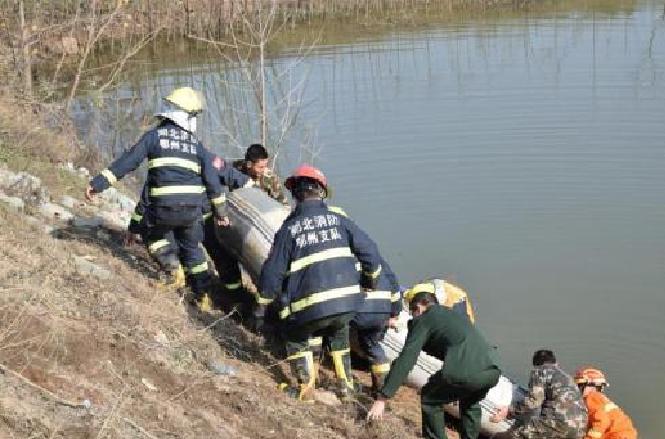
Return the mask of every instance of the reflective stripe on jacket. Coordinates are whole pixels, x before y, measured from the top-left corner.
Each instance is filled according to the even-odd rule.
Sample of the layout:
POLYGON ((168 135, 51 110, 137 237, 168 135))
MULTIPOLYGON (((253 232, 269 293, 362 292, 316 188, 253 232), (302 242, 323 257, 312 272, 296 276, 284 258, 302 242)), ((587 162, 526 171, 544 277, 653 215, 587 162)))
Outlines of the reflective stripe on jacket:
POLYGON ((364 297, 359 284, 360 276, 355 266, 356 258, 361 264, 366 277, 371 278, 382 269, 376 244, 352 221, 342 214, 332 210, 321 200, 308 200, 298 204, 276 234, 268 257, 263 266, 259 283, 260 298, 265 302, 276 299, 276 307, 281 319, 297 324, 357 310, 364 297))
POLYGON ((222 193, 221 185, 212 165, 209 154, 195 136, 168 120, 164 120, 161 124, 145 133, 138 142, 98 175, 93 178, 90 184, 95 192, 101 192, 135 169, 147 158, 148 162, 148 174, 146 182, 149 189, 148 194, 150 205, 174 207, 180 206, 202 208, 204 193, 215 204, 219 204, 222 193))
MULTIPOLYGON (((381 258, 381 272, 378 278, 375 290, 367 291, 365 300, 358 309, 358 315, 365 314, 376 314, 376 318, 385 320, 392 316, 398 315, 402 307, 402 296, 400 290, 399 283, 396 276, 386 261, 381 258)), ((369 316, 363 316, 362 319, 367 321, 369 316)))

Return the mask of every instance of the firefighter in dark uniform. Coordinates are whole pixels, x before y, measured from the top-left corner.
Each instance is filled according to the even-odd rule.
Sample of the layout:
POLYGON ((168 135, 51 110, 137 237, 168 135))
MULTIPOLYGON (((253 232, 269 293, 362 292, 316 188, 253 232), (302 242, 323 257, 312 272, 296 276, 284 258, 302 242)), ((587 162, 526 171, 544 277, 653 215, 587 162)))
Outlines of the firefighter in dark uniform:
POLYGON ((201 95, 187 86, 173 91, 165 100, 167 108, 157 115, 159 122, 157 126, 145 133, 139 141, 106 169, 92 179, 86 191, 86 199, 91 200, 94 194, 102 192, 140 165, 144 159, 148 158, 148 174, 147 179, 149 204, 146 211, 148 228, 147 237, 149 246, 163 239, 172 231, 177 243, 179 259, 186 271, 197 305, 203 308, 210 300, 208 293, 210 281, 207 263, 201 244, 202 237, 201 212, 205 194, 215 207, 215 215, 221 222, 224 217, 222 189, 208 153, 194 134, 196 127, 196 114, 202 111, 203 103, 201 95))
POLYGON ((397 317, 402 309, 402 295, 397 277, 383 258, 381 264, 382 270, 377 282, 376 290, 367 291, 365 300, 358 310, 350 325, 355 329, 359 346, 363 354, 369 359, 372 382, 372 393, 374 394, 382 387, 385 377, 390 369, 390 362, 384 350, 380 344, 384 338, 388 327, 395 327, 397 317))
POLYGON ((439 305, 435 295, 427 292, 419 292, 414 295, 404 295, 413 317, 409 322, 408 334, 402 350, 397 359, 391 364, 391 368, 385 382, 368 414, 368 419, 380 419, 384 412, 386 400, 393 397, 415 364, 421 350, 444 362, 442 369, 431 376, 421 392, 422 436, 431 439, 446 439, 443 405, 459 400, 459 405, 462 430, 460 435, 461 439, 476 439, 480 433, 481 411, 480 402, 491 388, 497 384, 500 374, 493 350, 476 327, 465 317, 445 307, 439 305))
POLYGON ((300 384, 294 393, 301 399, 308 399, 315 385, 316 369, 312 348, 318 336, 327 339, 342 397, 353 390, 349 342, 349 323, 364 299, 362 287, 373 289, 382 268, 376 244, 350 219, 327 206, 323 200, 328 194, 327 182, 322 172, 312 166, 302 165, 284 183, 297 202, 295 209, 287 218, 275 236, 269 255, 263 266, 259 284, 259 294, 265 300, 272 300, 281 321, 281 335, 285 339, 287 357, 300 384), (356 268, 356 258, 361 264, 361 275, 356 268))

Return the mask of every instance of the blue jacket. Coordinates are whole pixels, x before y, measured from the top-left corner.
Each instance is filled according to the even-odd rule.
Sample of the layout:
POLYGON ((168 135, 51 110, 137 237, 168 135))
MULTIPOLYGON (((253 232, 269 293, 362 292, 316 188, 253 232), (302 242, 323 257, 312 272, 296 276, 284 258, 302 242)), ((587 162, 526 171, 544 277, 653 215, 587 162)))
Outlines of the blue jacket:
MULTIPOLYGON (((227 187, 229 191, 243 187, 247 184, 250 179, 250 177, 244 174, 235 168, 232 163, 212 153, 208 152, 210 158, 221 185, 227 187)), ((203 218, 206 219, 211 216, 211 203, 204 203, 203 208, 203 218)), ((224 195, 220 203, 221 206, 226 200, 226 196, 224 195)))
POLYGON ((94 192, 101 192, 138 167, 144 159, 148 159, 148 174, 146 183, 149 189, 148 196, 150 205, 202 209, 204 193, 218 208, 218 215, 223 216, 222 204, 224 200, 219 179, 210 159, 210 155, 194 135, 168 120, 164 120, 157 127, 146 132, 137 143, 98 175, 94 177, 90 183, 94 192))
POLYGON ((357 314, 354 320, 362 326, 370 326, 386 320, 392 316, 397 316, 402 309, 402 295, 398 280, 395 274, 385 260, 381 258, 381 265, 382 269, 376 284, 376 290, 366 291, 366 296, 364 301, 358 309, 357 314))
POLYGON ((268 303, 275 299, 274 305, 281 319, 296 325, 342 313, 355 312, 365 299, 359 282, 368 287, 373 287, 382 269, 376 244, 339 209, 329 207, 321 200, 309 200, 297 204, 295 209, 287 218, 275 236, 272 248, 263 266, 259 282, 259 303, 268 303), (360 276, 356 267, 356 259, 361 262, 362 271, 360 276))

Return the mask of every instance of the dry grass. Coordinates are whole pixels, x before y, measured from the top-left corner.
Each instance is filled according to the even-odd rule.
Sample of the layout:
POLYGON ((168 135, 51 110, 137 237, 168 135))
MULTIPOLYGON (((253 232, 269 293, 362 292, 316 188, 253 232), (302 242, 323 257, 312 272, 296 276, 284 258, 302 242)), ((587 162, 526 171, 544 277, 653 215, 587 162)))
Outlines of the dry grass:
POLYGON ((185 307, 176 292, 158 290, 143 272, 149 264, 142 249, 126 249, 119 244, 118 237, 106 234, 85 236, 62 232, 55 238, 26 223, 21 217, 0 209, 0 354, 0 363, 21 375, 22 379, 11 373, 0 373, 0 437, 30 438, 206 438, 210 437, 257 438, 414 438, 419 417, 416 394, 406 388, 393 407, 393 413, 383 425, 367 426, 362 419, 365 408, 360 404, 331 407, 294 401, 276 391, 275 368, 268 366, 278 362, 261 345, 261 341, 222 315, 201 316, 185 307), (112 280, 104 281, 78 274, 72 264, 73 255, 84 256, 114 273, 112 280), (239 372, 234 376, 215 376, 206 366, 212 360, 235 366, 239 372), (72 407, 62 401, 78 404, 87 399, 92 403, 91 409, 72 407))

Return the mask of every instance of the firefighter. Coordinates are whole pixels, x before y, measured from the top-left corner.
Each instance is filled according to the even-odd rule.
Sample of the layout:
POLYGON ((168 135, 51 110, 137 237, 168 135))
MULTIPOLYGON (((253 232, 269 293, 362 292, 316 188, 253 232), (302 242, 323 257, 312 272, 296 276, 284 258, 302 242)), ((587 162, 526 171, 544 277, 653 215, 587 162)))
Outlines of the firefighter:
POLYGON ((475 323, 475 314, 470 299, 465 291, 453 284, 442 279, 433 279, 413 285, 405 294, 414 295, 419 292, 428 292, 435 295, 439 303, 449 309, 469 319, 470 323, 475 323))
POLYGON ((355 330, 360 350, 369 359, 373 396, 382 387, 385 377, 390 369, 390 362, 381 344, 389 327, 396 327, 397 318, 402 309, 402 293, 396 276, 383 258, 381 262, 382 271, 377 281, 376 290, 372 291, 367 291, 365 299, 351 323, 351 327, 355 330))
POLYGON ((443 306, 439 306, 436 296, 430 292, 413 292, 404 296, 413 317, 409 322, 408 334, 402 350, 398 357, 392 364, 385 382, 368 414, 368 420, 382 419, 385 408, 386 400, 393 397, 415 364, 421 350, 443 361, 442 369, 431 376, 421 392, 422 436, 432 439, 446 439, 443 405, 458 400, 462 427, 461 439, 478 438, 480 428, 481 416, 480 402, 491 388, 499 381, 500 371, 493 351, 477 328, 467 319, 443 306))
POLYGON ((588 412, 588 430, 583 439, 637 439, 637 432, 633 425, 631 420, 620 407, 615 404, 605 395, 604 391, 608 384, 604 374, 601 370, 587 366, 577 370, 575 380, 583 396, 588 412))
POLYGON ((140 237, 142 243, 145 245, 148 252, 158 264, 160 268, 160 276, 159 285, 165 287, 170 287, 181 288, 185 287, 185 275, 179 260, 177 250, 177 246, 172 232, 169 232, 163 239, 148 245, 148 227, 146 223, 146 217, 145 213, 147 208, 149 188, 145 183, 140 198, 131 217, 127 232, 127 244, 135 241, 136 237, 140 237))
POLYGON ((362 288, 374 289, 382 268, 376 244, 352 221, 338 209, 327 206, 323 199, 329 194, 326 178, 320 170, 308 165, 301 165, 284 183, 298 203, 276 234, 269 255, 262 268, 259 285, 260 299, 271 303, 280 319, 281 335, 285 341, 287 356, 299 384, 297 388, 284 389, 302 399, 308 399, 315 385, 317 367, 312 349, 319 343, 318 336, 327 339, 338 383, 340 396, 345 397, 351 394, 354 388, 351 370, 349 339, 349 323, 364 299, 362 288), (356 259, 361 263, 361 273, 356 268, 356 259))
POLYGON ((202 96, 188 86, 175 90, 164 99, 166 108, 156 115, 158 119, 157 126, 145 133, 139 141, 106 169, 92 179, 85 193, 86 199, 92 200, 94 194, 102 192, 140 165, 144 159, 148 158, 148 203, 146 212, 148 246, 155 244, 172 232, 178 247, 179 259, 185 269, 197 306, 202 310, 210 309, 210 297, 208 291, 210 284, 207 262, 201 246, 202 235, 201 216, 204 194, 213 204, 216 217, 221 223, 224 218, 223 195, 221 186, 207 151, 196 137, 196 116, 203 108, 202 96))

